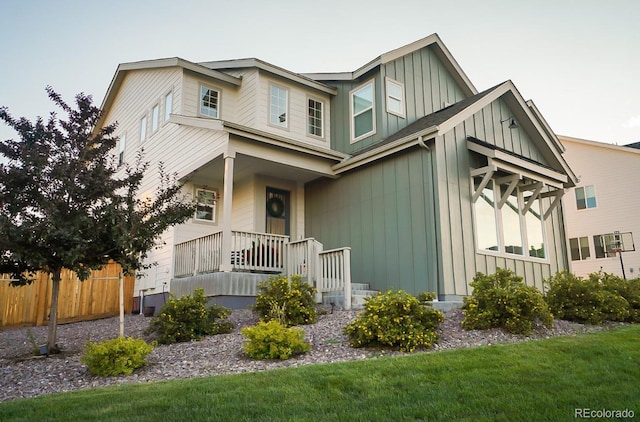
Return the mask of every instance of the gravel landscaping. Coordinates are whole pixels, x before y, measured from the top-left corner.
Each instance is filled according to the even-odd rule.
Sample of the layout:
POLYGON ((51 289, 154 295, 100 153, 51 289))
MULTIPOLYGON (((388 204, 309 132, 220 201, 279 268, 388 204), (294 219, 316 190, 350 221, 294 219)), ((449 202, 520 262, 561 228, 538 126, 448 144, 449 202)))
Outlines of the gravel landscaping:
MULTIPOLYGON (((285 361, 258 361, 247 358, 242 352, 242 344, 245 338, 240 332, 240 327, 257 324, 257 317, 248 310, 235 310, 228 319, 236 325, 232 333, 207 337, 201 341, 157 346, 149 356, 147 366, 136 370, 132 375, 106 378, 91 375, 84 364, 79 361, 85 341, 100 341, 118 336, 119 321, 117 317, 93 321, 59 325, 58 330, 58 344, 63 353, 49 357, 33 357, 33 345, 46 343, 47 327, 37 327, 0 330, 0 402, 19 398, 127 383, 142 383, 171 379, 178 379, 267 370, 276 368, 377 358, 383 356, 403 354, 396 351, 350 348, 341 329, 356 317, 358 311, 348 311, 338 310, 319 316, 317 324, 303 327, 312 346, 311 352, 285 361)), ((611 323, 600 326, 591 326, 557 320, 553 330, 538 326, 532 336, 524 337, 510 334, 500 330, 466 331, 461 328, 462 310, 445 311, 445 320, 440 327, 441 338, 439 343, 427 352, 466 347, 523 341, 597 331, 620 325, 611 323)), ((125 336, 151 339, 143 334, 151 319, 138 315, 126 315, 125 320, 125 336)))

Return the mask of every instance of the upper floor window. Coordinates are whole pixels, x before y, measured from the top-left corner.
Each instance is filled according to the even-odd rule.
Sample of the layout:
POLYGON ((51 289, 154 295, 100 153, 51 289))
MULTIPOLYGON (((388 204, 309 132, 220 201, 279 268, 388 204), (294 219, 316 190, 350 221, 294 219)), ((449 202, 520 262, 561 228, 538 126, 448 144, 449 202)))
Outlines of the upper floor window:
POLYGON ((172 112, 172 105, 173 101, 172 92, 169 92, 169 93, 165 95, 164 102, 164 122, 168 121, 172 112))
POLYGON ((580 237, 578 238, 573 238, 569 239, 570 243, 571 261, 585 260, 590 258, 590 250, 589 246, 588 237, 580 237))
POLYGON ((154 132, 158 129, 159 125, 159 121, 160 115, 159 117, 160 112, 160 108, 159 104, 156 104, 152 109, 152 113, 151 126, 152 132, 154 132))
POLYGON ((351 135, 352 143, 370 135, 375 133, 374 87, 372 80, 365 85, 358 88, 351 92, 350 97, 351 125, 351 135))
POLYGON ((219 108, 220 92, 214 89, 204 86, 200 86, 200 114, 204 115, 209 117, 218 118, 219 114, 219 108))
POLYGON ((400 83, 391 79, 387 78, 386 81, 386 102, 387 112, 394 114, 400 117, 405 117, 404 86, 400 83))
POLYGON ((140 141, 143 142, 146 140, 147 126, 147 117, 145 116, 141 118, 140 123, 140 141))
POLYGON ((593 185, 583 187, 575 188, 576 201, 577 205, 577 209, 581 209, 596 208, 596 203, 595 190, 593 185))
POLYGON ((196 189, 196 199, 197 203, 196 207, 195 220, 202 221, 215 222, 216 211, 217 193, 216 191, 203 189, 196 189))
POLYGON ((126 142, 126 136, 123 135, 119 140, 119 145, 118 162, 118 166, 120 166, 124 164, 124 157, 126 142))
POLYGON ((323 103, 319 101, 312 99, 308 99, 308 133, 315 136, 322 137, 323 135, 323 103))
POLYGON ((271 84, 270 89, 270 97, 269 120, 270 124, 277 126, 284 127, 288 127, 287 109, 288 111, 288 91, 285 89, 271 84))

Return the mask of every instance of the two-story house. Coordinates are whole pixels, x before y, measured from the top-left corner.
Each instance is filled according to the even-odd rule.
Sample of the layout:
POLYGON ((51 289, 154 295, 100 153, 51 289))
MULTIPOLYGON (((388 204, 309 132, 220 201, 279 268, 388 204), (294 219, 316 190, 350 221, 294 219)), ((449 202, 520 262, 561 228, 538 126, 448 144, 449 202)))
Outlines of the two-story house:
MULTIPOLYGON (((533 285, 541 287, 542 279, 569 267, 561 199, 564 189, 575 185, 575 176, 563 158, 564 149, 531 101, 525 101, 510 80, 479 93, 436 34, 384 54, 352 72, 324 74, 298 74, 256 59, 195 63, 176 58, 122 64, 118 68, 103 102, 104 123, 118 122, 119 158, 128 163, 142 147, 151 164, 163 161, 167 170, 178 174, 199 205, 192 220, 165 233, 164 245, 149 257, 159 264, 137 282, 136 296, 146 295, 145 303, 158 303, 169 290, 181 294, 202 286, 208 295, 233 306, 240 306, 256 295, 256 283, 271 272, 302 273, 323 292, 340 289, 350 277, 355 286, 367 283, 373 290, 403 289, 415 294, 424 291, 435 291, 440 301, 457 300, 470 293, 468 283, 478 271, 489 273, 500 267, 511 268, 533 285)), ((155 175, 151 171, 144 185, 145 195, 153 194, 155 175)))
POLYGON ((566 194, 563 201, 566 215, 566 227, 569 244, 572 273, 585 277, 591 273, 602 271, 632 278, 638 277, 640 272, 640 250, 636 250, 634 239, 640 232, 640 220, 638 216, 640 205, 640 192, 638 185, 640 174, 640 143, 622 146, 563 136, 558 137, 566 149, 566 158, 578 177, 578 184, 566 194))

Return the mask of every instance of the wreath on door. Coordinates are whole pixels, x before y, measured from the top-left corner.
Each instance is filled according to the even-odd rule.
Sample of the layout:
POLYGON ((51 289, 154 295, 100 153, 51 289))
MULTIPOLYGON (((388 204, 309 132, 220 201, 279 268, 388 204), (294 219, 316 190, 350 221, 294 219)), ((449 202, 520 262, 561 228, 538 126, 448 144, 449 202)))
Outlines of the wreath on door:
POLYGON ((267 212, 270 217, 277 218, 281 218, 284 213, 284 207, 285 209, 284 202, 278 197, 273 196, 267 200, 267 212))

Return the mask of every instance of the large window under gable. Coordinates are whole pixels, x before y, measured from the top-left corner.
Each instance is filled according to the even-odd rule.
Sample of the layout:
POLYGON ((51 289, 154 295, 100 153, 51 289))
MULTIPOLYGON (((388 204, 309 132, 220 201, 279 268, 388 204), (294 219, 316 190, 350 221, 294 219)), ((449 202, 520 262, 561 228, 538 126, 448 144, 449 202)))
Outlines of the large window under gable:
POLYGON ((351 133, 351 141, 355 142, 360 140, 375 133, 376 129, 375 120, 375 105, 374 96, 375 94, 373 80, 354 90, 350 94, 351 133))
POLYGON ((537 164, 477 140, 470 138, 468 144, 469 150, 474 152, 472 161, 480 165, 470 170, 472 181, 472 201, 477 251, 510 257, 518 256, 530 259, 548 259, 548 254, 546 242, 545 221, 559 204, 564 191, 563 185, 566 176, 542 165, 537 164))

